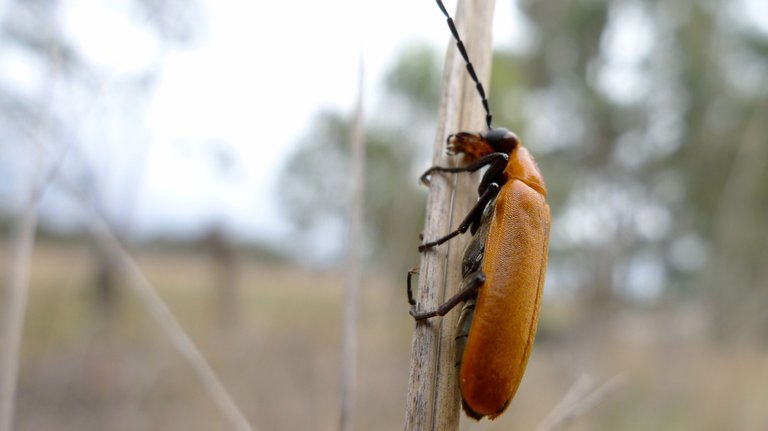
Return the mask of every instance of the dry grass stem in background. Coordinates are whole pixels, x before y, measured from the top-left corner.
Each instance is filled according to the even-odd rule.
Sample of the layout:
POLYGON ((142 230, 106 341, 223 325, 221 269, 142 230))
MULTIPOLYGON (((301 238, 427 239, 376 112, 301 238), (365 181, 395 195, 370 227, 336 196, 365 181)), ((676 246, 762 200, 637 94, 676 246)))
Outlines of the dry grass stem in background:
MULTIPOLYGON (((75 143, 75 139, 69 141, 47 170, 43 169, 43 156, 47 151, 44 144, 46 140, 39 132, 48 133, 47 121, 50 114, 50 96, 60 68, 61 54, 55 45, 50 43, 46 48, 47 55, 53 59, 48 78, 49 85, 46 96, 42 98, 43 108, 39 110, 38 127, 24 127, 24 131, 37 148, 36 165, 38 174, 31 184, 30 195, 24 208, 16 222, 8 241, 9 258, 6 262, 4 288, 0 295, 2 306, 0 310, 0 386, 0 431, 11 431, 13 427, 20 349, 27 302, 30 259, 37 227, 38 209, 39 200, 50 182, 57 177, 66 159, 75 143)), ((77 135, 86 122, 85 119, 100 102, 117 73, 114 71, 101 82, 93 102, 80 122, 77 135)), ((48 29, 50 41, 59 37, 57 26, 48 29)), ((21 125, 26 126, 26 121, 16 121, 21 125)), ((146 19, 152 18, 154 14, 149 14, 146 19)))
POLYGON ((348 216, 349 224, 346 263, 344 269, 346 280, 344 305, 341 375, 341 394, 340 431, 352 431, 354 422, 357 375, 357 355, 358 299, 362 276, 362 267, 360 258, 363 224, 365 155, 363 125, 363 110, 364 72, 361 58, 359 73, 358 95, 350 131, 351 170, 349 178, 349 191, 350 203, 348 216))
POLYGON ((94 211, 93 224, 93 230, 97 240, 103 244, 105 249, 112 253, 110 257, 124 274, 140 300, 164 331, 175 348, 192 368, 206 391, 216 403, 236 431, 253 431, 245 417, 214 373, 210 366, 166 305, 138 266, 123 247, 106 223, 94 211))
POLYGON ((4 288, 2 294, 2 306, 0 310, 0 374, 0 431, 11 431, 13 426, 17 382, 18 378, 20 348, 27 303, 30 257, 35 238, 35 234, 37 223, 37 195, 35 188, 32 192, 24 210, 19 217, 9 240, 10 258, 6 261, 4 288))
MULTIPOLYGON (((416 324, 412 340, 410 370, 404 430, 454 430, 458 428, 460 402, 454 363, 454 337, 459 313, 455 310, 440 318, 430 319, 416 324)), ((455 41, 446 27, 446 38, 450 38, 443 75, 438 125, 433 152, 433 164, 447 166, 458 164, 455 157, 445 157, 445 139, 450 134, 462 130, 484 130, 485 113, 473 82, 467 73, 465 64, 455 45, 455 41)), ((476 201, 477 175, 461 174, 437 174, 432 177, 427 202, 424 238, 430 240, 444 235, 453 229, 455 222, 462 219, 476 201)), ((461 283, 461 261, 463 249, 468 240, 467 235, 462 235, 442 245, 422 253, 418 289, 416 298, 419 309, 433 309, 457 291, 461 283)), ((491 36, 494 1, 467 0, 458 3, 454 21, 479 78, 486 86, 489 81, 491 56, 491 36)), ((436 19, 443 19, 436 7, 436 19)))
POLYGON ((612 392, 616 390, 624 381, 623 375, 616 375, 600 386, 596 388, 593 379, 586 375, 581 375, 566 393, 560 401, 547 415, 537 427, 535 431, 553 431, 558 429, 564 427, 573 420, 587 413, 595 407, 612 392))

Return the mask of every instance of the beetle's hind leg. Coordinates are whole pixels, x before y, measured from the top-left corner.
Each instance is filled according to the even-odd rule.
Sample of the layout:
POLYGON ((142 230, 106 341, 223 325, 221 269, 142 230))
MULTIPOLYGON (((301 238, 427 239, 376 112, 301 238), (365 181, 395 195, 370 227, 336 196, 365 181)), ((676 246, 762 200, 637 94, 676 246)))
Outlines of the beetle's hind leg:
POLYGON ((486 279, 485 275, 482 271, 478 271, 465 276, 461 290, 455 295, 442 304, 435 310, 424 312, 417 312, 415 305, 411 308, 410 313, 413 318, 417 321, 423 320, 437 316, 443 316, 453 309, 456 305, 476 296, 478 288, 483 285, 486 279))
POLYGON ((411 306, 415 306, 416 303, 413 297, 412 288, 412 276, 419 273, 419 268, 414 267, 409 270, 407 274, 407 296, 408 302, 411 306))
POLYGON ((456 335, 454 341, 456 345, 455 356, 455 368, 460 368, 471 328, 476 302, 476 298, 470 298, 465 303, 461 310, 457 327, 456 335))

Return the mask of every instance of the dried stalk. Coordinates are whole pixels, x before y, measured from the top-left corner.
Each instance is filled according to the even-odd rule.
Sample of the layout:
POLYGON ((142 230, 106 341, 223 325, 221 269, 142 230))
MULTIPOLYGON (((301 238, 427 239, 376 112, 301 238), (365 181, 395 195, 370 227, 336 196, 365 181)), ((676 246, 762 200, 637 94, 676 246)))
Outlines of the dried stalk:
POLYGON ((32 192, 24 210, 17 220, 7 248, 9 255, 6 264, 5 275, 5 287, 2 293, 3 302, 0 311, 0 377, 0 431, 12 431, 18 376, 20 348, 23 331, 23 324, 26 312, 30 258, 37 224, 37 204, 36 193, 32 192))
POLYGON ((592 379, 583 374, 572 386, 566 393, 561 400, 547 415, 537 427, 535 431, 554 431, 562 428, 572 421, 594 409, 599 403, 623 384, 624 380, 623 375, 616 375, 602 385, 596 388, 592 379))
POLYGON ((100 216, 94 212, 93 223, 92 227, 96 238, 111 255, 110 257, 124 274, 140 300, 165 333, 172 344, 191 367, 206 391, 216 403, 225 417, 231 424, 233 429, 240 431, 253 431, 250 425, 201 353, 133 259, 123 247, 115 235, 100 216))
MULTIPOLYGON (((14 223, 13 230, 9 238, 7 249, 9 256, 6 262, 4 288, 0 295, 3 301, 0 311, 0 431, 12 431, 14 422, 21 345, 28 297, 30 261, 37 228, 39 200, 47 184, 43 168, 44 157, 41 148, 36 148, 34 159, 34 169, 30 179, 29 194, 22 211, 14 223)), ((41 101, 41 107, 35 125, 26 130, 34 141, 43 141, 49 133, 50 104, 46 103, 50 98, 45 96, 41 101)), ((50 71, 50 82, 47 93, 50 97, 59 69, 57 50, 49 47, 49 51, 53 64, 50 71)))
MULTIPOLYGON (((458 428, 460 400, 454 364, 454 339, 459 310, 454 310, 442 318, 436 318, 416 324, 412 340, 412 350, 404 430, 454 430, 458 428)), ((439 121, 433 152, 434 165, 450 166, 456 164, 455 157, 445 157, 445 142, 447 135, 462 130, 484 130, 484 112, 474 85, 466 72, 465 63, 455 48, 455 41, 451 40, 447 52, 443 76, 439 121)), ((433 239, 448 233, 464 217, 476 200, 477 175, 457 174, 439 174, 433 176, 428 194, 424 238, 433 239)), ((461 256, 468 239, 466 234, 422 254, 417 300, 420 308, 432 309, 456 292, 461 282, 461 256)), ((458 3, 455 22, 480 80, 487 84, 490 73, 492 20, 494 1, 466 0, 458 3)))
POLYGON ((350 181, 351 186, 349 216, 349 224, 346 265, 345 307, 344 312, 341 380, 341 400, 340 431, 352 431, 354 422, 357 368, 356 352, 357 348, 358 298, 362 275, 362 266, 360 260, 363 222, 365 154, 363 130, 363 84, 364 78, 363 67, 360 63, 358 95, 350 131, 351 168, 350 181))

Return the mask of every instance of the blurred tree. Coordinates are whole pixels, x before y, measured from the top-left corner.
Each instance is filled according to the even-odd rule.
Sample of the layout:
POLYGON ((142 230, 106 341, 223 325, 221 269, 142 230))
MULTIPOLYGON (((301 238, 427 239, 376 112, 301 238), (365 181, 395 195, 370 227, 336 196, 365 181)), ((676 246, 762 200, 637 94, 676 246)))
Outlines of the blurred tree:
MULTIPOLYGON (((583 300, 585 322, 606 323, 600 317, 610 317, 621 304, 652 304, 661 299, 695 300, 712 306, 721 332, 740 327, 768 330, 768 316, 756 310, 767 299, 768 269, 768 121, 768 24, 748 11, 750 2, 681 0, 661 2, 582 0, 565 4, 522 0, 515 5, 520 9, 528 42, 495 55, 489 97, 497 124, 516 130, 535 155, 548 182, 553 218, 548 289, 583 300), (733 318, 743 306, 756 311, 733 318)), ((413 145, 426 149, 433 128, 428 116, 436 107, 437 62, 434 55, 411 50, 402 55, 387 78, 390 109, 372 116, 379 121, 369 134, 370 205, 366 212, 375 256, 390 254, 389 262, 411 248, 422 219, 421 214, 402 214, 420 203, 399 200, 412 190, 414 174, 425 165, 413 145), (391 225, 410 232, 395 244, 391 225), (402 111, 419 120, 389 120, 402 111), (426 124, 424 136, 414 139, 420 126, 426 124)), ((295 217, 311 224, 325 217, 340 218, 344 189, 346 121, 338 115, 324 114, 286 171, 285 200, 295 217)))
POLYGON ((235 246, 223 227, 219 225, 214 225, 209 228, 207 233, 199 240, 200 247, 208 253, 211 261, 212 284, 217 304, 215 308, 216 318, 221 329, 228 330, 236 326, 239 322, 240 301, 238 277, 238 254, 235 246))
MULTIPOLYGON (((400 271, 416 258, 416 253, 406 253, 408 242, 416 244, 418 230, 423 218, 423 197, 416 189, 416 182, 412 175, 403 174, 403 166, 411 165, 414 152, 408 147, 415 144, 407 134, 384 130, 368 129, 365 134, 366 156, 365 213, 366 251, 384 267, 400 271)), ((311 144, 297 152, 287 164, 281 186, 281 196, 298 228, 304 230, 326 226, 329 220, 343 221, 348 188, 345 175, 349 161, 347 140, 349 124, 348 120, 332 113, 324 113, 316 121, 317 126, 312 133, 311 144)), ((328 240, 341 242, 340 238, 328 238, 328 240)))
POLYGON ((718 326, 733 315, 733 309, 754 298, 756 288, 765 285, 768 231, 765 227, 768 194, 766 140, 768 125, 765 121, 768 29, 747 17, 744 2, 730 1, 713 3, 698 1, 649 2, 629 1, 578 1, 562 5, 522 0, 520 5, 531 29, 532 46, 525 52, 499 54, 493 73, 491 100, 499 123, 515 125, 535 153, 549 184, 554 217, 550 272, 557 288, 587 293, 590 320, 620 300, 655 299, 664 294, 703 298, 720 310, 718 326))
POLYGON ((498 55, 492 75, 491 99, 499 124, 508 124, 516 129, 537 158, 549 185, 549 200, 553 210, 553 227, 550 257, 550 279, 565 280, 564 285, 579 292, 591 305, 591 319, 600 320, 594 313, 611 313, 616 301, 615 269, 628 259, 627 243, 633 235, 632 210, 622 204, 634 198, 640 206, 644 197, 631 173, 616 166, 618 162, 612 155, 615 142, 629 127, 640 127, 643 118, 631 115, 637 107, 614 102, 599 86, 595 70, 608 63, 611 53, 605 52, 604 41, 610 25, 608 1, 576 1, 566 5, 531 2, 521 5, 533 25, 535 44, 527 53, 498 55))
MULTIPOLYGON (((700 270, 688 277, 688 290, 703 290, 713 307, 716 327, 720 336, 732 336, 738 331, 765 333, 768 329, 768 320, 759 305, 767 300, 765 290, 768 285, 765 268, 768 263, 768 229, 765 224, 768 211, 768 109, 768 31, 764 18, 761 25, 748 11, 748 2, 729 1, 710 5, 703 2, 692 3, 684 18, 669 27, 668 33, 674 37, 680 89, 686 103, 682 119, 681 148, 670 160, 670 166, 676 167, 686 187, 686 200, 678 218, 684 223, 681 230, 702 238, 708 260, 700 270)), ((679 271, 691 266, 690 248, 680 243, 675 258, 679 271)))
MULTIPOLYGON (((0 11, 0 44, 4 53, 2 60, 4 73, 0 74, 0 144, 3 148, 0 165, 9 169, 3 169, 3 185, 0 189, 0 213, 13 213, 18 203, 27 197, 17 196, 20 182, 33 177, 30 173, 41 167, 34 161, 40 158, 45 172, 61 171, 66 174, 94 208, 121 238, 130 229, 133 198, 137 183, 136 178, 146 145, 138 145, 144 138, 136 128, 148 97, 152 92, 164 50, 159 48, 157 61, 141 70, 120 75, 119 84, 114 82, 114 70, 107 70, 90 60, 66 30, 66 5, 54 1, 34 0, 5 2, 0 11), (87 137, 81 126, 98 116, 87 137), (88 141, 96 141, 99 145, 83 145, 88 141)), ((115 8, 128 7, 118 12, 132 15, 137 27, 149 27, 155 34, 159 45, 191 42, 199 23, 196 2, 137 0, 124 5, 111 5, 115 8)), ((94 293, 99 307, 113 308, 117 297, 116 284, 119 278, 114 267, 98 246, 94 246, 94 293)), ((61 189, 51 187, 46 202, 58 207, 41 216, 42 225, 61 229, 63 218, 59 214, 72 197, 61 198, 61 189)))
MULTIPOLYGON (((417 172, 427 167, 426 155, 419 155, 429 147, 423 142, 431 142, 437 108, 439 69, 437 55, 426 46, 418 45, 405 50, 385 78, 386 95, 385 110, 379 109, 365 121, 369 126, 365 133, 366 158, 365 207, 365 226, 366 250, 375 266, 399 279, 417 260, 416 246, 424 215, 425 194, 417 189, 417 172)), ((282 175, 280 196, 284 205, 299 230, 307 231, 327 226, 329 220, 343 221, 347 206, 349 185, 346 175, 349 170, 349 119, 337 113, 326 112, 319 115, 314 126, 286 165, 282 175)), ((343 242, 338 237, 327 240, 343 242)))

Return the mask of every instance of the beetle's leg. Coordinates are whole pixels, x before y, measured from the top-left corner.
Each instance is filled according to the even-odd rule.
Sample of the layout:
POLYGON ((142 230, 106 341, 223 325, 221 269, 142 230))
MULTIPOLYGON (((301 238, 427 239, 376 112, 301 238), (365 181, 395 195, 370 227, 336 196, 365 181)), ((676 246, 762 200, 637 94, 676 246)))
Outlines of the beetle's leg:
POLYGON ((493 182, 501 186, 506 180, 504 174, 508 161, 508 156, 504 153, 493 153, 486 157, 488 157, 497 154, 501 154, 505 156, 504 158, 496 156, 490 163, 488 170, 484 173, 478 188, 478 194, 482 195, 493 182))
POLYGON ((414 267, 415 268, 410 269, 407 274, 407 295, 408 303, 413 306, 416 304, 416 303, 413 297, 411 279, 413 274, 417 274, 419 271, 419 269, 414 267))
POLYGON ((460 303, 465 301, 475 296, 479 287, 482 286, 486 279, 485 275, 482 271, 478 271, 465 276, 462 288, 459 292, 433 311, 425 312, 417 312, 413 306, 410 311, 411 316, 417 321, 424 320, 436 316, 443 316, 460 303))
POLYGON ((500 188, 498 184, 494 183, 490 183, 475 205, 466 216, 457 229, 442 237, 436 240, 422 244, 418 248, 419 251, 423 251, 443 243, 458 235, 466 232, 472 224, 479 223, 485 208, 489 202, 493 200, 498 193, 500 188))
POLYGON ((433 172, 449 172, 453 173, 462 172, 474 172, 487 165, 500 165, 502 170, 506 166, 509 156, 504 153, 491 153, 475 161, 464 167, 448 167, 434 166, 428 169, 420 178, 420 180, 423 184, 428 185, 430 181, 429 177, 431 176, 433 172))

